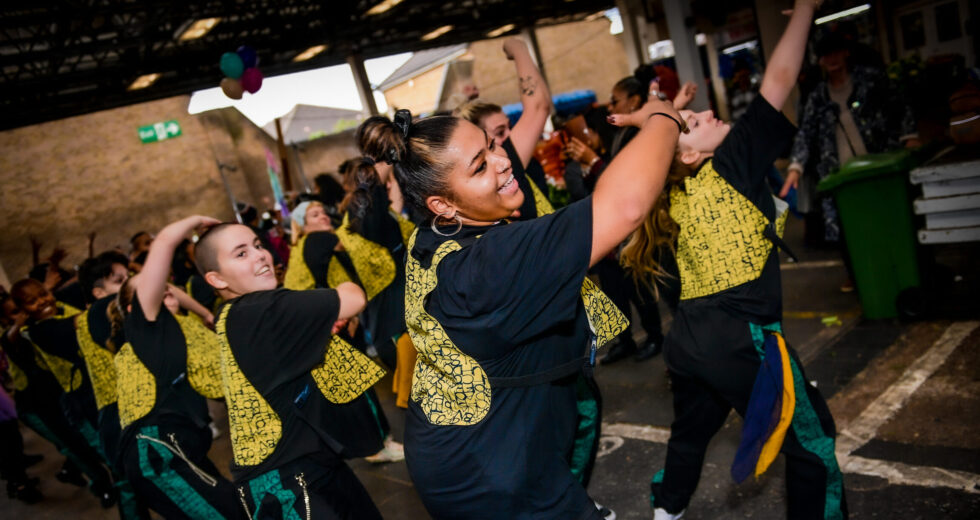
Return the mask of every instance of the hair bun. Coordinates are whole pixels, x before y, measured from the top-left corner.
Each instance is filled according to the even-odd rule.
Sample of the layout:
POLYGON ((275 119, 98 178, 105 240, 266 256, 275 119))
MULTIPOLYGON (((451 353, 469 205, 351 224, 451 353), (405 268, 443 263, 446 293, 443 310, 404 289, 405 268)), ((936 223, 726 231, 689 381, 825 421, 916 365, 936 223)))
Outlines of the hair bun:
POLYGON ((412 119, 411 111, 405 109, 401 109, 396 111, 394 118, 393 123, 400 131, 403 138, 407 138, 411 127, 412 119))

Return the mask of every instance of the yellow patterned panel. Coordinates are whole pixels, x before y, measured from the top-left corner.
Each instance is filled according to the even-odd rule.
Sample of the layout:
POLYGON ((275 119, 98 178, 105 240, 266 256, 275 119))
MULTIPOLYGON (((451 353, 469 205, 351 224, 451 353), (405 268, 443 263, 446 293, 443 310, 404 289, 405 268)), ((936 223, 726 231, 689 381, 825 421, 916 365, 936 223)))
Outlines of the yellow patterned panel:
POLYGON ((80 371, 75 369, 73 363, 63 358, 47 352, 34 344, 35 353, 39 361, 39 366, 48 370, 55 378, 65 393, 78 389, 83 383, 83 377, 80 371))
POLYGON ((330 288, 335 288, 342 283, 352 281, 346 270, 337 258, 335 255, 328 263, 327 284, 330 288))
POLYGON ((155 407, 156 397, 156 382, 154 376, 137 357, 131 344, 126 342, 116 355, 114 359, 117 377, 118 409, 121 427, 125 428, 130 424, 148 414, 155 407))
POLYGON ((76 336, 94 392, 97 407, 99 410, 117 401, 117 387, 116 372, 113 353, 95 342, 90 333, 88 318, 88 309, 78 316, 76 320, 76 336))
POLYGON ((303 253, 307 237, 303 236, 292 248, 290 252, 290 258, 284 278, 283 286, 288 289, 295 290, 306 290, 315 288, 315 280, 305 261, 303 253))
POLYGON ((216 328, 220 341, 220 354, 223 391, 228 409, 230 435, 232 443, 234 463, 240 466, 253 466, 260 463, 273 453, 282 435, 282 424, 279 417, 263 397, 252 385, 241 371, 235 359, 227 338, 226 322, 229 311, 233 305, 229 304, 224 307, 216 324, 216 328))
POLYGON ((707 296, 758 279, 773 246, 762 233, 768 221, 761 211, 719 175, 709 160, 697 175, 686 180, 684 189, 675 186, 671 192, 670 215, 680 228, 677 249, 677 262, 681 274, 681 300, 707 296))
POLYGON ((58 301, 60 302, 56 302, 56 306, 60 311, 58 317, 63 318, 68 318, 76 316, 82 312, 80 310, 68 304, 58 301))
MULTIPOLYGON (((420 264, 411 254, 407 254, 406 283, 406 319, 409 334, 418 351, 418 356, 412 386, 412 399, 419 403, 429 422, 435 425, 470 425, 478 423, 490 411, 491 393, 489 378, 477 361, 459 350, 436 319, 424 310, 424 301, 437 285, 436 271, 439 262, 447 255, 462 248, 456 241, 447 241, 438 248, 429 269, 423 269, 420 264)), ((409 252, 414 246, 416 234, 409 240, 409 252)))
POLYGON ((598 347, 602 347, 629 327, 629 321, 619 309, 589 278, 585 278, 581 292, 582 298, 589 322, 596 337, 598 347))
POLYGON ((389 209, 389 212, 397 222, 403 239, 403 242, 407 244, 409 241, 416 228, 415 224, 404 216, 389 209))
POLYGON ((337 336, 333 336, 326 350, 324 362, 310 372, 321 392, 328 401, 338 404, 350 402, 362 394, 384 376, 385 371, 365 355, 355 349, 345 341, 337 336))
POLYGON ((22 391, 26 389, 29 383, 26 375, 13 361, 8 358, 8 373, 11 379, 14 391, 22 391))
POLYGON ((555 212, 554 208, 548 199, 532 179, 528 176, 528 181, 531 187, 533 193, 538 217, 544 216, 555 212))
POLYGON ((369 301, 392 283, 395 275, 395 264, 389 251, 382 246, 366 239, 348 229, 348 215, 345 214, 342 224, 337 230, 338 237, 349 255, 369 301))
POLYGON ((222 381, 220 361, 220 340, 217 334, 206 327, 194 316, 187 316, 175 315, 185 338, 187 357, 187 374, 190 385, 202 396, 213 399, 219 399, 223 397, 222 381))

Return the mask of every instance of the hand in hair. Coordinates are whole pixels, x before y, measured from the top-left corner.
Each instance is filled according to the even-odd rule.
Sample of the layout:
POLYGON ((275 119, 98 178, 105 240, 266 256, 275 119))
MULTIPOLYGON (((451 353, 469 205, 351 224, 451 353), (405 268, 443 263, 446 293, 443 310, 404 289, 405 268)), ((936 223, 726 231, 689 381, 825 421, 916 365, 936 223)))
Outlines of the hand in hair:
POLYGON ((167 288, 174 251, 184 238, 192 231, 221 223, 216 219, 204 216, 193 216, 171 223, 161 230, 151 244, 146 260, 135 283, 136 295, 147 319, 154 322, 160 309, 167 288))

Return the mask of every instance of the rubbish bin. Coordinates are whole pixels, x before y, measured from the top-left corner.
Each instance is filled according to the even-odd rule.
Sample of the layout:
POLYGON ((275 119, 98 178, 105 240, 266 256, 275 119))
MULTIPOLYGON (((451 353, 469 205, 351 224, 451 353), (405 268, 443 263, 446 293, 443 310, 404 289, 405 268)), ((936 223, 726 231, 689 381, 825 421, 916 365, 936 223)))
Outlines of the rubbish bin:
POLYGON ((906 150, 866 155, 854 158, 818 184, 818 191, 832 194, 836 202, 859 296, 866 318, 895 318, 900 313, 895 300, 902 290, 919 285, 920 281, 912 213, 908 187, 908 173, 914 164, 910 155, 906 150))

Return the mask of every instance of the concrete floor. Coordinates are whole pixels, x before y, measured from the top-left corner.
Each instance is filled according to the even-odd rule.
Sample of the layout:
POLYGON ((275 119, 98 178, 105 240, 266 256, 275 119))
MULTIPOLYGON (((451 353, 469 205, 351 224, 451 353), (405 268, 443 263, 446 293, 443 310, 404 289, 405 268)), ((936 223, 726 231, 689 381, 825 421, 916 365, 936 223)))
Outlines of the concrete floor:
MULTIPOLYGON (((846 274, 835 251, 808 251, 801 245, 801 223, 791 220, 788 230, 790 244, 801 257, 799 264, 784 264, 785 332, 806 364, 807 376, 822 390, 834 413, 839 433, 838 456, 843 469, 851 518, 927 518, 980 519, 980 438, 975 434, 980 414, 980 327, 969 321, 980 318, 975 297, 978 284, 977 248, 947 248, 929 253, 947 260, 960 279, 937 300, 935 318, 906 325, 894 320, 862 321, 857 295, 838 292, 846 274), (820 319, 837 315, 840 324, 825 326, 820 319)), ((601 451, 589 490, 595 500, 614 509, 621 520, 651 518, 648 498, 650 477, 662 466, 673 412, 661 357, 640 363, 627 360, 595 371, 604 397, 604 434, 601 451)), ((785 518, 783 463, 778 460, 762 478, 735 485, 728 472, 739 438, 741 421, 734 415, 712 442, 698 488, 685 519, 785 518)), ((23 430, 28 453, 45 453, 45 460, 29 472, 41 478, 45 502, 31 507, 0 496, 0 519, 48 518, 101 519, 116 518, 115 511, 103 511, 86 491, 59 483, 53 479, 62 457, 29 430, 23 430)), ((350 463, 387 519, 428 519, 403 463, 372 465, 358 459, 350 463)), ((397 439, 401 438, 404 413, 394 408, 387 378, 377 387, 397 439)), ((219 467, 226 467, 231 454, 226 433, 216 441, 211 453, 219 467)), ((663 312, 665 325, 669 325, 669 313, 663 312)))

